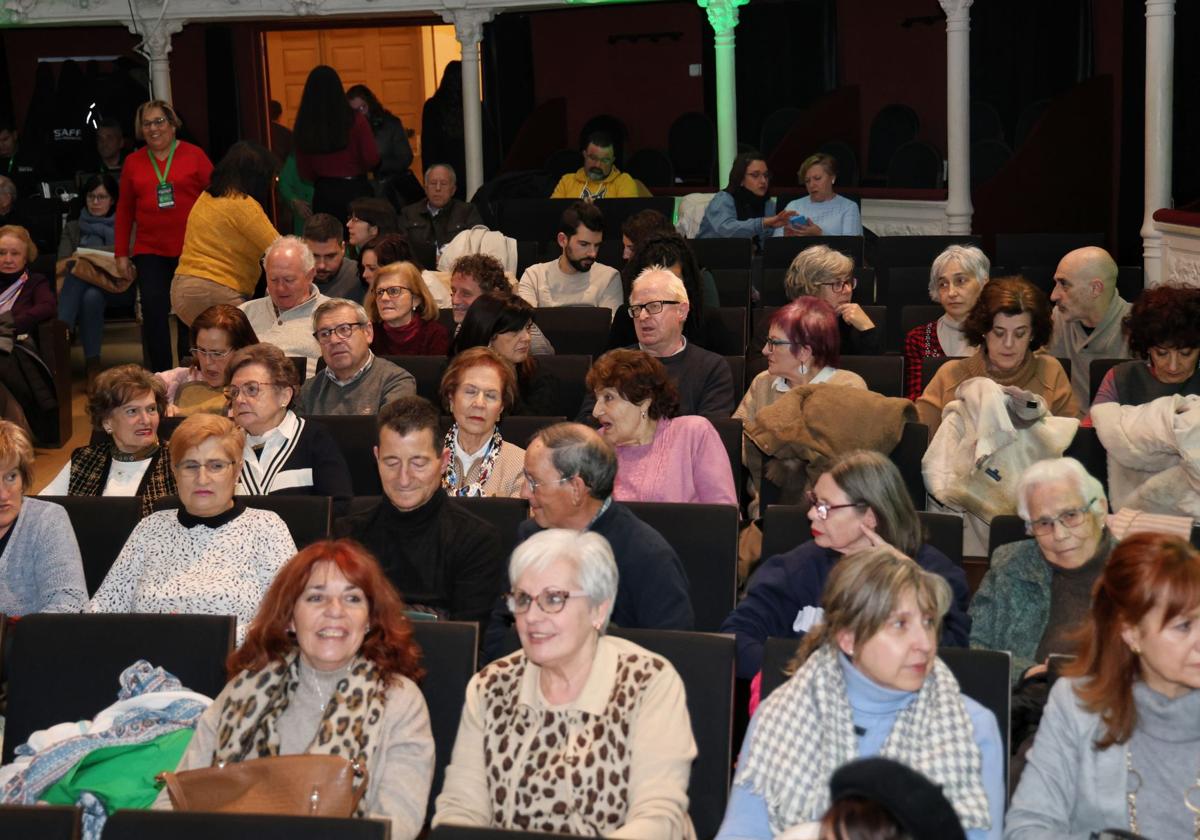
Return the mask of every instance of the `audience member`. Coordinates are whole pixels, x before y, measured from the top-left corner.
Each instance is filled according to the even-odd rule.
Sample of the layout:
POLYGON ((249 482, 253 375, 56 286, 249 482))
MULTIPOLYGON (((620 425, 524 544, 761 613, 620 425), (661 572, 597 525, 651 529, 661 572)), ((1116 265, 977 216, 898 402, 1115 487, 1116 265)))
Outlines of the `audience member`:
POLYGON ((201 312, 191 323, 195 346, 191 350, 191 364, 155 375, 166 386, 167 416, 188 416, 194 413, 226 414, 228 407, 224 396, 225 372, 232 353, 259 341, 245 314, 236 307, 225 304, 217 304, 201 312))
POLYGON ((941 787, 921 773, 894 759, 875 757, 858 759, 841 766, 830 778, 831 803, 820 823, 821 837, 830 840, 877 840, 880 836, 902 840, 927 837, 942 840, 966 840, 958 815, 941 787))
POLYGON ((269 147, 280 163, 289 158, 294 159, 293 153, 294 145, 294 132, 281 122, 283 118, 283 106, 277 99, 270 99, 268 103, 269 129, 269 147))
POLYGON ((1090 613, 1092 588, 1115 544, 1104 523, 1108 502, 1101 483, 1072 457, 1036 462, 1023 474, 1017 487, 1017 506, 1031 539, 1000 546, 991 559, 989 568, 971 603, 971 647, 1010 651, 1013 684, 1045 673, 1050 654, 1075 655, 1077 646, 1070 634, 1090 613))
POLYGON ((115 179, 119 179, 126 155, 124 130, 119 120, 111 118, 104 118, 97 124, 95 134, 95 149, 99 173, 111 175, 115 179))
POLYGON ((366 243, 378 236, 399 233, 399 221, 394 208, 385 199, 369 197, 355 199, 349 203, 349 215, 346 225, 349 244, 359 254, 366 243))
POLYGON ((196 316, 214 304, 240 305, 253 297, 260 274, 260 262, 264 251, 280 236, 263 208, 270 206, 276 163, 269 151, 255 143, 242 141, 235 144, 213 170, 211 182, 196 201, 188 217, 182 251, 171 287, 171 310, 189 327, 196 316))
POLYGON ((943 409, 954 398, 959 385, 972 377, 988 377, 1003 386, 1014 386, 1044 399, 1051 414, 1063 417, 1078 417, 1080 412, 1069 381, 1056 357, 1038 352, 1048 341, 1051 327, 1050 308, 1044 293, 1021 277, 995 278, 985 286, 964 322, 963 332, 969 344, 977 348, 968 358, 951 360, 940 367, 915 404, 921 421, 929 427, 931 437, 940 425, 943 409))
MULTIPOLYGON (((546 529, 565 529, 595 532, 606 539, 614 552, 619 573, 619 581, 611 616, 617 627, 690 630, 695 626, 687 575, 677 554, 660 533, 637 517, 627 506, 612 499, 618 461, 614 449, 592 428, 578 423, 561 423, 541 429, 533 436, 525 455, 523 496, 529 500, 530 518, 517 527, 519 540, 546 529)), ((493 613, 484 649, 485 659, 495 659, 504 653, 505 633, 513 624, 513 615, 502 602, 493 613)))
POLYGON ((432 825, 477 825, 503 829, 536 829, 562 833, 682 840, 695 836, 688 813, 688 785, 692 762, 697 755, 682 681, 669 661, 631 642, 605 635, 618 590, 618 570, 610 544, 599 534, 555 529, 533 535, 518 546, 510 560, 508 605, 514 614, 522 650, 484 668, 469 684, 452 757, 432 825))
POLYGON ((1200 357, 1200 289, 1175 286, 1159 286, 1144 290, 1132 306, 1123 323, 1130 350, 1136 360, 1119 364, 1109 370, 1100 383, 1092 406, 1109 402, 1140 405, 1164 396, 1200 394, 1200 377, 1197 373, 1197 362, 1200 357))
POLYGON ((170 104, 156 98, 139 106, 135 120, 135 137, 146 144, 145 153, 130 154, 122 168, 116 218, 114 246, 118 271, 131 283, 136 280, 141 300, 144 365, 153 372, 174 368, 170 332, 171 286, 184 245, 188 216, 204 189, 209 186, 213 165, 202 149, 175 136, 183 124, 170 104))
POLYGON ((424 175, 425 199, 404 207, 400 214, 402 230, 410 242, 432 246, 438 254, 461 231, 484 223, 479 211, 474 205, 456 198, 457 176, 450 164, 438 163, 427 168, 424 175))
POLYGON ((560 382, 556 377, 544 371, 532 354, 534 335, 533 308, 521 298, 492 292, 476 298, 471 305, 452 343, 450 353, 452 357, 473 347, 485 347, 494 351, 515 369, 517 376, 517 395, 510 414, 528 416, 554 416, 561 413, 559 396, 560 382))
POLYGON ((710 421, 700 416, 675 416, 678 408, 678 392, 661 362, 643 351, 619 349, 607 352, 589 369, 586 384, 596 401, 592 413, 599 425, 599 432, 617 450, 618 468, 613 497, 622 501, 684 502, 738 505, 732 469, 721 439, 710 421))
POLYGON ((884 755, 933 780, 952 804, 970 840, 999 840, 1003 835, 1005 799, 1004 743, 992 712, 962 693, 954 676, 937 655, 939 635, 953 597, 944 579, 888 546, 875 545, 855 556, 843 559, 833 568, 818 604, 796 619, 805 620, 807 633, 791 666, 793 676, 762 703, 743 742, 731 795, 717 840, 777 837, 791 829, 820 820, 830 804, 830 779, 835 772, 853 759, 884 755))
POLYGON ((595 262, 604 234, 604 220, 599 208, 580 200, 567 208, 561 217, 557 240, 561 252, 557 260, 528 266, 516 289, 517 294, 535 307, 590 306, 606 307, 613 315, 624 299, 619 272, 614 268, 595 262))
POLYGON ((563 174, 549 198, 556 199, 578 199, 589 202, 605 198, 636 198, 641 194, 636 182, 629 174, 621 172, 615 165, 616 159, 612 135, 603 131, 593 131, 587 137, 582 151, 583 165, 578 171, 563 174))
POLYGON ((1100 574, 1089 619, 1080 634, 1081 652, 1053 687, 1007 817, 1006 836, 1017 839, 1066 836, 1083 837, 1109 829, 1126 828, 1136 837, 1191 837, 1195 831, 1196 814, 1188 795, 1194 783, 1200 739, 1200 673, 1194 664, 1200 643, 1200 552, 1177 537, 1148 533, 1129 536, 1117 546, 1100 574))
POLYGON ((144 517, 152 512, 155 500, 176 493, 175 479, 171 470, 168 443, 158 439, 159 421, 166 411, 166 393, 162 382, 138 365, 128 364, 107 369, 98 375, 88 393, 87 408, 93 430, 103 431, 110 439, 73 450, 70 460, 40 494, 46 496, 138 496, 141 500, 141 512, 144 517))
POLYGON ((178 490, 180 508, 152 513, 137 524, 99 588, 86 606, 85 612, 131 612, 230 615, 236 616, 240 643, 278 569, 297 551, 285 522, 274 512, 249 507, 234 497, 246 434, 228 418, 204 414, 186 418, 172 435, 171 464, 178 490))
POLYGON ((838 328, 842 352, 851 355, 879 355, 882 351, 882 339, 881 332, 860 305, 851 300, 858 279, 854 276, 854 263, 851 258, 824 245, 817 245, 802 251, 794 258, 786 273, 784 280, 785 292, 790 300, 806 295, 821 299, 833 307, 839 319, 838 328))
POLYGON ((4 175, 0 175, 0 225, 7 226, 25 226, 30 223, 18 202, 19 190, 13 180, 4 175))
MULTIPOLYGON (((770 319, 767 339, 761 351, 768 361, 768 369, 755 376, 733 416, 747 423, 754 421, 762 408, 774 404, 779 397, 794 387, 813 384, 830 384, 867 390, 867 384, 857 373, 837 368, 840 358, 838 320, 835 311, 825 302, 811 296, 801 296, 775 312, 770 319)), ((742 438, 742 460, 748 472, 748 511, 752 520, 759 517, 758 489, 763 479, 763 453, 747 437, 742 438)))
POLYGON ((303 224, 303 240, 314 258, 315 266, 314 281, 319 292, 329 298, 342 298, 363 304, 366 291, 365 282, 369 282, 369 278, 359 279, 359 263, 346 255, 346 244, 343 237, 343 226, 336 217, 326 213, 312 214, 303 224))
MULTIPOLYGON (((277 574, 264 598, 244 643, 231 655, 228 665, 231 679, 201 718, 176 772, 281 755, 332 754, 363 765, 367 787, 354 816, 387 820, 393 840, 414 840, 422 830, 433 773, 435 752, 426 703, 416 683, 422 676, 421 657, 399 595, 383 576, 374 558, 350 541, 323 541, 298 552, 277 574), (343 633, 328 634, 328 627, 345 628, 343 633)), ((155 807, 166 807, 165 792, 155 807)))
POLYGON ((650 209, 644 209, 626 218, 621 227, 621 233, 623 248, 622 258, 627 261, 631 259, 634 253, 644 240, 654 234, 675 232, 675 228, 667 218, 658 210, 650 209))
MULTIPOLYGON (((18 192, 28 195, 36 193, 41 180, 37 165, 37 154, 19 148, 19 133, 15 124, 10 119, 0 118, 0 171, 6 173, 5 179, 13 186, 12 196, 15 200, 18 192)), ((5 215, 4 209, 0 208, 0 217, 5 215)))
POLYGON ((378 192, 382 193, 409 172, 414 158, 407 132, 400 118, 389 111, 366 85, 354 84, 346 92, 347 100, 351 108, 366 119, 372 131, 380 161, 375 173, 376 180, 380 186, 378 192))
POLYGON ((923 372, 925 359, 944 357, 965 357, 973 351, 963 331, 963 323, 990 277, 990 261, 980 249, 973 246, 950 245, 935 258, 931 266, 929 291, 931 299, 942 306, 945 314, 933 321, 914 327, 905 338, 904 365, 907 398, 915 402, 923 391, 923 372))
POLYGON ((236 351, 227 363, 225 395, 230 405, 229 416, 247 432, 238 486, 238 494, 261 495, 277 493, 322 495, 336 497, 352 496, 354 491, 347 463, 335 441, 324 427, 297 416, 290 406, 300 390, 298 373, 292 363, 275 345, 260 343, 236 351))
POLYGON ((1112 257, 1102 248, 1091 246, 1070 251, 1060 262, 1054 274, 1054 288, 1050 296, 1054 305, 1052 332, 1048 342, 1048 352, 1054 356, 1069 358, 1072 364, 1070 380, 1077 405, 1086 410, 1090 404, 1090 363, 1092 359, 1128 357, 1130 348, 1123 324, 1130 311, 1130 304, 1121 298, 1116 289, 1118 268, 1112 257))
POLYGON ((332 298, 323 303, 313 312, 313 333, 320 347, 326 368, 304 383, 300 393, 300 408, 305 415, 351 415, 376 414, 381 407, 394 399, 416 393, 416 383, 412 374, 386 359, 376 357, 371 348, 373 328, 364 308, 350 300, 332 298))
POLYGON ((322 353, 312 333, 312 317, 315 310, 329 299, 314 286, 315 260, 302 239, 289 235, 280 237, 268 247, 262 260, 266 278, 267 296, 245 302, 238 307, 245 313, 260 341, 274 345, 286 355, 309 358, 309 375, 315 370, 315 361, 322 353))
POLYGON ((423 269, 408 240, 400 233, 387 233, 373 237, 364 244, 359 252, 359 262, 363 285, 369 288, 382 268, 398 262, 410 262, 419 270, 423 269))
POLYGON ((785 209, 795 213, 783 229, 785 236, 863 236, 863 231, 860 211, 857 203, 833 192, 837 179, 837 161, 833 156, 823 153, 817 153, 805 159, 799 168, 798 179, 807 192, 806 196, 789 202, 785 209))
MULTIPOLYGON (((683 335, 689 341, 704 347, 723 335, 724 329, 718 310, 719 296, 712 274, 700 269, 686 240, 671 228, 644 236, 622 270, 622 283, 629 290, 639 274, 650 268, 666 268, 682 280, 689 299, 688 313, 683 326, 683 335)), ((632 318, 628 318, 628 305, 623 303, 615 313, 608 341, 609 349, 631 346, 637 342, 635 326, 632 318)))
POLYGON ((447 329, 439 320, 439 307, 416 265, 411 262, 404 261, 389 264, 379 270, 369 285, 365 308, 374 328, 371 349, 381 355, 445 355, 449 349, 450 339, 447 329))
MULTIPOLYGON (((637 348, 660 360, 679 393, 679 415, 699 415, 711 419, 728 418, 734 410, 734 390, 731 370, 725 359, 689 341, 682 332, 690 311, 687 289, 677 275, 664 268, 652 267, 642 272, 634 281, 628 311, 633 321, 638 342, 637 348)), ((588 396, 580 413, 579 420, 591 416, 593 398, 588 396)))
POLYGON ((80 552, 68 514, 60 505, 25 496, 32 487, 34 448, 27 434, 16 424, 0 419, 0 615, 19 616, 42 612, 78 612, 88 600, 80 552))
POLYGON ((737 642, 737 676, 751 680, 761 671, 764 643, 772 636, 796 638, 810 631, 820 618, 820 608, 830 572, 851 556, 883 544, 913 558, 919 566, 946 579, 954 593, 945 628, 946 643, 960 647, 967 643, 971 623, 966 609, 971 596, 963 570, 925 539, 922 525, 897 467, 883 454, 859 450, 842 454, 815 482, 807 515, 813 538, 785 553, 765 559, 749 580, 746 596, 722 625, 722 631, 735 634, 737 642))
POLYGON ((454 356, 444 374, 440 388, 443 406, 455 419, 444 440, 444 448, 451 453, 442 475, 442 487, 451 496, 486 496, 517 497, 522 495, 525 450, 503 439, 498 424, 503 413, 511 409, 517 397, 517 377, 510 363, 493 351, 483 347, 474 347, 454 356))
POLYGON ((85 200, 78 219, 68 221, 64 226, 58 249, 59 271, 58 316, 72 331, 78 326, 84 353, 86 374, 90 383, 101 370, 100 356, 105 312, 108 305, 132 305, 134 297, 127 279, 118 275, 114 259, 89 252, 101 251, 111 255, 114 251, 116 201, 119 195, 118 183, 111 174, 102 173, 86 179, 81 189, 85 200), (79 248, 88 248, 89 254, 76 254, 79 248))
POLYGON ((294 125, 294 145, 298 175, 313 185, 312 212, 327 213, 345 222, 353 212, 349 205, 355 199, 373 194, 367 175, 380 164, 380 153, 366 117, 353 109, 347 100, 342 82, 336 70, 328 65, 318 65, 311 70, 306 80, 294 125))
POLYGON ((786 210, 775 213, 775 199, 769 197, 771 175, 763 156, 756 152, 743 152, 735 158, 726 188, 712 198, 705 212, 696 238, 751 238, 758 240, 767 237, 782 235, 782 230, 794 215, 794 211, 786 210))
POLYGON ((295 155, 291 154, 285 160, 278 176, 277 187, 284 206, 280 207, 282 219, 291 218, 291 233, 302 237, 305 222, 313 213, 311 205, 314 190, 312 184, 303 180, 298 174, 295 155))
POLYGON ((441 446, 438 412, 432 404, 420 397, 408 396, 387 404, 378 415, 379 438, 375 451, 385 498, 368 511, 335 520, 333 534, 355 538, 377 557, 390 581, 405 595, 409 609, 452 620, 475 621, 485 625, 493 602, 503 587, 503 560, 499 535, 493 526, 447 497, 440 483, 451 453, 441 446))

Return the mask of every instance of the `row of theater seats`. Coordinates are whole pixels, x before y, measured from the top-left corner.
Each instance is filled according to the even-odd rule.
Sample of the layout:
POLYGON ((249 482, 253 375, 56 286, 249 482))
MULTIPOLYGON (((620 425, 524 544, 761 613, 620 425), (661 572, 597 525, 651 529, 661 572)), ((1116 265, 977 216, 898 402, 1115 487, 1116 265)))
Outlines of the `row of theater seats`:
MULTIPOLYGON (((29 616, 10 625, 1 667, 10 682, 3 762, 11 761, 13 749, 35 731, 60 721, 86 719, 111 703, 119 672, 131 662, 142 658, 167 669, 192 689, 214 697, 226 682, 222 664, 233 643, 235 630, 233 617, 182 615, 42 615, 29 616), (72 663, 71 667, 46 668, 47 662, 72 663)), ((717 831, 726 806, 733 758, 739 745, 735 743, 734 638, 727 634, 611 628, 612 634, 632 641, 670 660, 684 682, 693 732, 698 748, 689 786, 690 812, 698 838, 711 838, 717 831)), ((414 622, 414 636, 423 651, 427 675, 420 684, 430 712, 436 755, 430 810, 440 789, 458 726, 466 684, 477 669, 477 627, 471 622, 414 622)), ((1008 653, 943 649, 942 656, 957 676, 965 692, 993 710, 1008 743, 1008 653)), ((796 642, 779 639, 768 643, 769 668, 786 661, 796 642)), ((32 836, 7 831, 0 811, 0 836, 32 836)), ((772 673, 769 688, 781 682, 783 673, 772 673)), ((144 837, 148 834, 108 834, 104 836, 144 837)))

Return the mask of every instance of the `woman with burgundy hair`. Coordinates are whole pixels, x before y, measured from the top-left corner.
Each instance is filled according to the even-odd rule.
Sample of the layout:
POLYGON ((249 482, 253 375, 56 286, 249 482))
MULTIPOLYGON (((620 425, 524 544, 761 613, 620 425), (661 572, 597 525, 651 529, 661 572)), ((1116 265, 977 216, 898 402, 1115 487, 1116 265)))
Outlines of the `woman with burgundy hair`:
MULTIPOLYGON (((269 756, 305 753, 340 755, 367 768, 367 789, 355 815, 390 820, 393 839, 412 840, 423 826, 434 763, 434 747, 425 700, 415 681, 422 677, 421 654, 404 613, 405 606, 373 556, 354 540, 322 540, 298 552, 276 575, 245 640, 226 662, 231 680, 200 719, 178 771, 269 756)), ((157 805, 166 807, 166 796, 160 796, 157 805)))
POLYGON ((1112 553, 1094 590, 1091 615, 1079 634, 1080 654, 1053 688, 1006 821, 1006 839, 1081 837, 1108 829, 1124 829, 1145 838, 1200 836, 1200 806, 1197 775, 1200 770, 1200 590, 1200 552, 1180 538, 1142 532, 1124 539, 1112 553))

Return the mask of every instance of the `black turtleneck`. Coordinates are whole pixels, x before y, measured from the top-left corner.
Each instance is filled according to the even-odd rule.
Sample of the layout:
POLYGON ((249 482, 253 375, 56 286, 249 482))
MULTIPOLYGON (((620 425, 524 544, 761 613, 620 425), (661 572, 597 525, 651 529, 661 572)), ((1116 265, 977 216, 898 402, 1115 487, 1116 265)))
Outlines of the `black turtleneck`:
POLYGON ((240 499, 235 498, 232 507, 225 511, 214 515, 205 517, 194 515, 181 506, 177 512, 178 520, 181 525, 187 528, 191 528, 199 526, 204 526, 214 529, 218 528, 234 520, 246 510, 246 503, 240 499))
POLYGON ((341 518, 333 524, 334 537, 351 537, 359 541, 378 558, 384 571, 410 607, 435 613, 450 620, 486 621, 493 601, 502 589, 504 581, 504 561, 498 532, 493 526, 452 500, 439 488, 424 505, 409 511, 398 510, 385 496, 373 510, 341 518))

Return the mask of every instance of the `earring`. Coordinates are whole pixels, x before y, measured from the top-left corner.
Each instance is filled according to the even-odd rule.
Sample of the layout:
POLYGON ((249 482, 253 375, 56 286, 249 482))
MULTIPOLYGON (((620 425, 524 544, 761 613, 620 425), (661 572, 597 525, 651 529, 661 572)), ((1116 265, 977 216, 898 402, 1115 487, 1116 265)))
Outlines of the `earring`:
POLYGON ((642 419, 646 419, 647 417, 647 412, 643 410, 644 411, 641 411, 640 415, 642 419))
POLYGON ((1136 655, 1140 655, 1141 651, 1139 646, 1135 645, 1131 645, 1131 649, 1134 654, 1136 655))
POLYGON ((807 363, 801 362, 798 367, 798 370, 801 375, 807 375, 809 368, 807 363))

